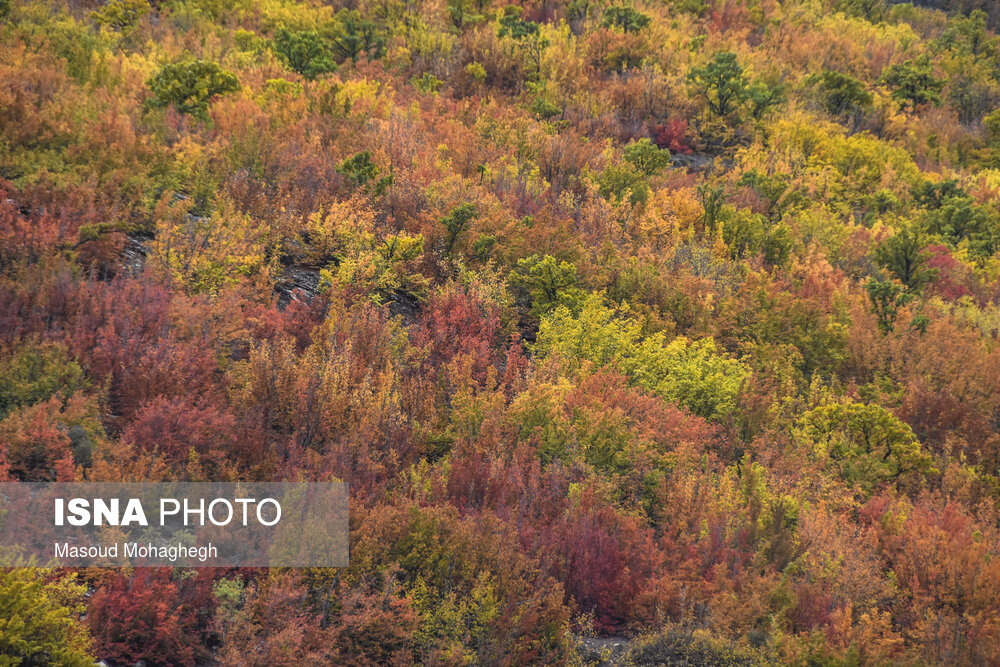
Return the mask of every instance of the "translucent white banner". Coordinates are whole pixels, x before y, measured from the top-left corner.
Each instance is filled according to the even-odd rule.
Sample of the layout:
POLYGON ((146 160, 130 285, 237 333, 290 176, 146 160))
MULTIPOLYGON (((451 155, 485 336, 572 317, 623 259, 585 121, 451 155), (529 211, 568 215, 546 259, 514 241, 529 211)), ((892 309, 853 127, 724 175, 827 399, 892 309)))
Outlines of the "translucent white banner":
POLYGON ((344 483, 18 483, 0 483, 0 566, 38 565, 75 567, 168 566, 199 567, 342 567, 348 564, 348 490, 344 483))

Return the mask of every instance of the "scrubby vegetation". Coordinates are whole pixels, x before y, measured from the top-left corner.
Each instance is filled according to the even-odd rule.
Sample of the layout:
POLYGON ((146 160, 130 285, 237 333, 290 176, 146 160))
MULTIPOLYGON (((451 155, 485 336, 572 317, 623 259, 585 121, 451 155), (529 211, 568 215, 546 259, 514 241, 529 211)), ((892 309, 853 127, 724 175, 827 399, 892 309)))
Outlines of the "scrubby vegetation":
POLYGON ((628 637, 633 664, 995 664, 1000 661, 1000 50, 996 3, 967 1, 907 4, 868 0, 569 0, 321 3, 310 0, 125 0, 0 3, 0 480, 342 479, 352 489, 351 564, 346 570, 9 572, 0 580, 0 664, 82 664, 88 655, 116 665, 580 664, 579 637, 628 637))

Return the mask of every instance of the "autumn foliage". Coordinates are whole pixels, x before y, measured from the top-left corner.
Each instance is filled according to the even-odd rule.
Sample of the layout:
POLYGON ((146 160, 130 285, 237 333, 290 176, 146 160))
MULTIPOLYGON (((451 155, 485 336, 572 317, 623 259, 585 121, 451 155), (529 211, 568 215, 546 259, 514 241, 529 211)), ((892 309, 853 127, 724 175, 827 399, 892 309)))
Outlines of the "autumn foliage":
POLYGON ((597 664, 604 640, 621 643, 633 664, 999 664, 1000 660, 1000 96, 1000 43, 995 2, 939 2, 932 8, 875 0, 495 3, 489 0, 320 2, 312 0, 0 2, 0 480, 344 480, 351 489, 351 564, 344 569, 246 570, 11 571, 0 576, 0 663, 156 665, 450 665, 597 664))

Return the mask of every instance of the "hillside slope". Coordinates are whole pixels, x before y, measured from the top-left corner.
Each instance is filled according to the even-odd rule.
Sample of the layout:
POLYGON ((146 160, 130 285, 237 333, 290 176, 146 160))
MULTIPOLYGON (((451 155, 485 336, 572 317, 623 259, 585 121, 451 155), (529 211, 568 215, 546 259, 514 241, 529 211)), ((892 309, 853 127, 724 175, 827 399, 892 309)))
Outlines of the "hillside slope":
POLYGON ((997 664, 1000 656, 1000 51, 995 3, 945 3, 945 11, 875 0, 677 0, 620 4, 598 0, 490 1, 121 0, 60 3, 0 2, 0 480, 343 479, 352 489, 351 566, 343 570, 8 572, 0 582, 14 622, 0 636, 0 653, 24 657, 61 654, 68 665, 99 657, 111 664, 580 664, 596 647, 628 645, 635 664, 997 664))

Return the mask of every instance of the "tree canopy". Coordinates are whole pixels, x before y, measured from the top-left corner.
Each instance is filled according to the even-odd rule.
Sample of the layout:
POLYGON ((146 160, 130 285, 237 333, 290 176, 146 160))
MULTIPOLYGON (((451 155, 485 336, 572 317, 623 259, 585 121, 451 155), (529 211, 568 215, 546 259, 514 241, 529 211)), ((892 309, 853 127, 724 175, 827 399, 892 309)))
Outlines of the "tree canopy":
POLYGON ((0 573, 0 665, 548 665, 689 663, 755 665, 1000 665, 1000 36, 1000 3, 989 0, 673 0, 669 2, 428 0, 0 1, 0 481, 340 479, 351 488, 350 565, 340 569, 6 570, 0 573))

